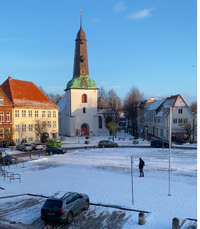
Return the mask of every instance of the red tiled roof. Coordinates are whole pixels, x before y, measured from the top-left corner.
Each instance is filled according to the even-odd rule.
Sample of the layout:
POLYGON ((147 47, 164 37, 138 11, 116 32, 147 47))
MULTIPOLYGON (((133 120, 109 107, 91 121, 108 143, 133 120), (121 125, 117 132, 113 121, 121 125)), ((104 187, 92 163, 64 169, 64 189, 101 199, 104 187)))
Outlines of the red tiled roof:
POLYGON ((18 107, 35 108, 59 109, 59 107, 55 104, 41 92, 37 86, 32 82, 19 80, 13 79, 11 77, 7 77, 9 78, 1 85, 1 88, 10 100, 14 105, 14 107, 18 107))

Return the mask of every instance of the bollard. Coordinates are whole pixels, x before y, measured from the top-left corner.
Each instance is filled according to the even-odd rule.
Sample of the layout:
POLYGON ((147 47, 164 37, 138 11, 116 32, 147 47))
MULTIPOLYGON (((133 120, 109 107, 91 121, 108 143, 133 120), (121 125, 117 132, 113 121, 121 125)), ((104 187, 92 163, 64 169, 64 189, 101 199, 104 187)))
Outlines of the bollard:
POLYGON ((175 217, 174 219, 173 217, 172 225, 172 229, 179 229, 180 228, 179 225, 179 219, 175 217))
POLYGON ((138 221, 139 225, 144 225, 145 223, 145 214, 142 212, 140 212, 139 215, 139 223, 138 221))
POLYGON ((33 155, 30 155, 30 159, 33 159, 33 155))
POLYGON ((50 157, 52 155, 52 151, 50 151, 49 153, 50 157))
POLYGON ((85 149, 87 149, 87 146, 85 146, 85 149))
POLYGON ((94 150, 96 148, 95 144, 94 146, 94 150))

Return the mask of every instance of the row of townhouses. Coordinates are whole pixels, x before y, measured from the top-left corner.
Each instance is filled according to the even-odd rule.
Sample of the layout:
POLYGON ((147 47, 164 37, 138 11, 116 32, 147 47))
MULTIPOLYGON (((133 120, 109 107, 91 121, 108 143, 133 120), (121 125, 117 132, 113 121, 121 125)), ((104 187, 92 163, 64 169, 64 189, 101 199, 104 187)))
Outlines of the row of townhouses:
MULTIPOLYGON (((172 140, 176 141, 180 141, 184 140, 188 137, 184 126, 189 123, 193 127, 197 125, 197 114, 193 114, 188 106, 180 94, 165 98, 160 98, 159 100, 155 100, 152 98, 146 101, 145 102, 139 112, 138 117, 138 125, 140 130, 144 133, 149 136, 154 136, 165 140, 169 140, 169 135, 170 113, 170 107, 172 107, 172 113, 171 132, 172 140)), ((191 140, 197 142, 197 133, 193 133, 191 140)))
POLYGON ((31 82, 13 79, 9 77, 0 87, 0 146, 4 145, 3 144, 11 133, 13 141, 17 144, 19 144, 25 139, 28 143, 35 142, 40 140, 35 131, 37 128, 38 123, 37 120, 40 122, 47 122, 47 130, 45 134, 46 138, 58 138, 58 113, 59 107, 49 100, 39 89, 35 84, 31 82))

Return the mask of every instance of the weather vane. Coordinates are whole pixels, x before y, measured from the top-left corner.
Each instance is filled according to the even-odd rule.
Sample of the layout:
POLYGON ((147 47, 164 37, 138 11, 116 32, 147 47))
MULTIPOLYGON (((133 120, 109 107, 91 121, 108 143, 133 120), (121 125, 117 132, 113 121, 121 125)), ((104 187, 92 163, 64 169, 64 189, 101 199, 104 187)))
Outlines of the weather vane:
POLYGON ((80 4, 80 25, 82 28, 82 12, 81 14, 82 10, 82 4, 80 4))

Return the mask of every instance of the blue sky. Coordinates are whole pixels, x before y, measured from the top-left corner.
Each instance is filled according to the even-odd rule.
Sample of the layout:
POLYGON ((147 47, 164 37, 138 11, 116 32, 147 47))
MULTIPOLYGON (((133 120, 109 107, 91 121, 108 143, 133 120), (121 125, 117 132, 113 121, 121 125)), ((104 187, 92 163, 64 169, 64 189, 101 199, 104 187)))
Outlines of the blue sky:
MULTIPOLYGON (((113 88, 122 100, 126 94, 134 86, 144 93, 146 98, 153 97, 157 98, 180 94, 188 105, 197 99, 197 4, 195 0, 138 0, 127 0, 121 1, 109 0, 82 0, 83 29, 86 33, 88 52, 90 78, 94 80, 98 88, 102 86, 107 90, 113 88)), ((15 79, 31 81, 40 86, 47 92, 63 94, 68 81, 73 77, 73 64, 76 35, 80 27, 80 1, 59 0, 0 0, 0 79, 2 84, 10 76, 15 79)))

